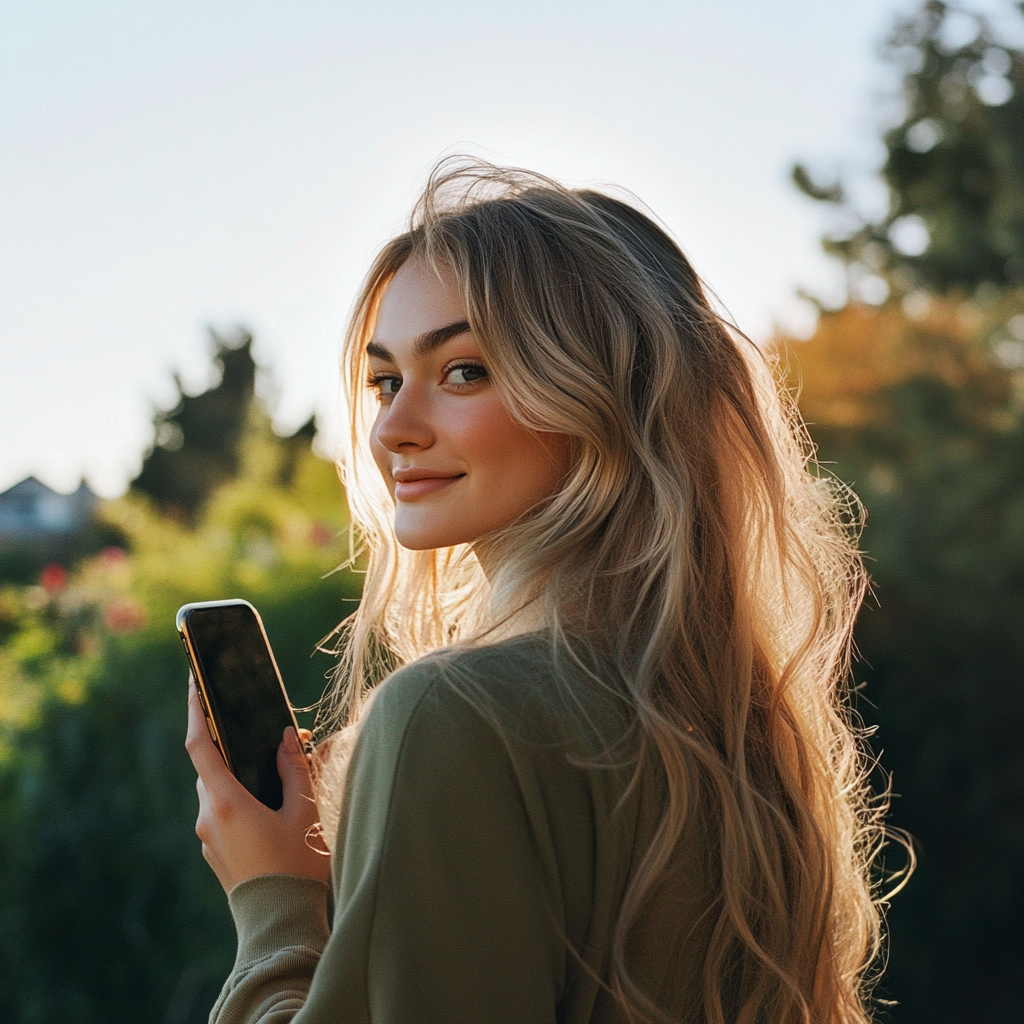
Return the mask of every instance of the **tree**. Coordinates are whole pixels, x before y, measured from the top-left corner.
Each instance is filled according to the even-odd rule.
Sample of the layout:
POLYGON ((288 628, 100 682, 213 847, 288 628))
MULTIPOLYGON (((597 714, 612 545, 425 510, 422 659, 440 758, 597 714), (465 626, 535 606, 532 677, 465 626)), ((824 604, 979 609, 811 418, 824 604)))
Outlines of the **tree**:
POLYGON ((172 409, 158 412, 154 420, 154 444, 145 457, 139 476, 131 483, 134 489, 151 497, 165 510, 194 520, 215 488, 238 473, 239 449, 255 391, 256 365, 251 355, 252 335, 240 328, 231 339, 211 331, 214 352, 213 361, 220 378, 215 386, 196 396, 184 393, 179 377, 174 376, 180 399, 172 409))
POLYGON ((1022 976, 1024 897, 1019 868, 1024 859, 1024 749, 1020 726, 1024 711, 1024 337, 1024 54, 1001 39, 984 19, 944 3, 931 2, 897 24, 885 52, 901 73, 902 117, 882 135, 888 155, 881 172, 892 196, 886 216, 874 220, 856 213, 842 182, 817 183, 803 167, 793 171, 798 185, 846 224, 825 238, 824 246, 846 269, 850 297, 841 309, 823 310, 814 338, 786 346, 795 384, 822 463, 857 490, 870 512, 863 541, 876 592, 858 622, 860 713, 878 732, 875 740, 894 789, 892 822, 913 834, 919 869, 889 911, 890 949, 880 995, 897 1001, 885 1014, 892 1022, 986 1022, 1024 1019, 1022 976))
POLYGON ((844 227, 825 240, 825 249, 841 259, 850 272, 856 298, 858 281, 881 276, 899 297, 919 287, 943 294, 956 289, 969 294, 981 286, 1003 288, 1024 285, 1024 53, 1002 40, 987 20, 939 0, 929 0, 915 15, 899 21, 884 50, 884 58, 903 75, 898 98, 901 115, 882 137, 888 154, 880 172, 892 198, 886 215, 876 221, 860 213, 840 180, 819 184, 803 164, 793 169, 794 182, 808 196, 835 208, 844 227), (968 39, 958 45, 949 41, 951 31, 968 39))

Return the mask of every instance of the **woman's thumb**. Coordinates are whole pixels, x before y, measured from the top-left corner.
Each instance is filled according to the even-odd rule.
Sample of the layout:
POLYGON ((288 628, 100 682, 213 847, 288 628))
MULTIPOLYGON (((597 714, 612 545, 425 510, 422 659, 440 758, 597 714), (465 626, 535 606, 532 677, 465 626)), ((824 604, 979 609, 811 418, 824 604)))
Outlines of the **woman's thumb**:
POLYGON ((312 788, 309 765, 294 728, 290 726, 284 730, 283 738, 277 753, 277 765, 282 784, 285 805, 289 805, 296 796, 308 799, 312 797, 312 788))

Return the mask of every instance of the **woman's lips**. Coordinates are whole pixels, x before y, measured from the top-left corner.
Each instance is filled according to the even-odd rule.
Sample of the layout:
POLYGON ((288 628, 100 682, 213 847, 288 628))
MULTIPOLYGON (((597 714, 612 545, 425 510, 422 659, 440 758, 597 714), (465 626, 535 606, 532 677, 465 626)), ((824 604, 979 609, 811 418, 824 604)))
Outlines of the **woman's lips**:
POLYGON ((395 500, 408 501, 417 499, 436 492, 461 479, 462 475, 442 477, 425 477, 408 480, 396 480, 395 487, 395 500))

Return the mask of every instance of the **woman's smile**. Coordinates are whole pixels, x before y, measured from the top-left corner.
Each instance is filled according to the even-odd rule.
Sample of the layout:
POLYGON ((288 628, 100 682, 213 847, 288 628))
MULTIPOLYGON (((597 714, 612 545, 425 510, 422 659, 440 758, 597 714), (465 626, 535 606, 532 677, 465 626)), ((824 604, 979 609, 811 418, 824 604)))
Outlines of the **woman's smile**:
POLYGON ((398 469, 391 472, 394 482, 394 494, 396 501, 411 502, 430 495, 462 479, 466 474, 445 474, 427 470, 409 469, 398 469))

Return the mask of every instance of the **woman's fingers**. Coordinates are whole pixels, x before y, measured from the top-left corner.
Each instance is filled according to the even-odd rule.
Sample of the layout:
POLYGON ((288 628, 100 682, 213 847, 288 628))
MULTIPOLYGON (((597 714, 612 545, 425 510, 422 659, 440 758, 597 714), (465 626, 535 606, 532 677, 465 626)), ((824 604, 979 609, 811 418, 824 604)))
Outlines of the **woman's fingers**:
MULTIPOLYGON (((228 787, 218 786, 211 792, 200 775, 197 779, 197 791, 199 806, 195 828, 196 834, 205 845, 214 843, 225 827, 230 825, 237 814, 237 803, 241 787, 232 785, 228 787)), ((230 776, 231 783, 235 781, 233 776, 230 776)))
POLYGON ((188 704, 188 722, 185 746, 198 773, 208 779, 212 779, 223 773, 230 774, 221 754, 213 742, 194 681, 190 678, 188 704))
POLYGON ((199 810, 196 821, 195 830, 196 834, 204 844, 212 837, 212 818, 207 790, 201 776, 197 776, 196 787, 199 805, 199 810))
POLYGON ((294 729, 289 726, 284 731, 283 738, 277 752, 277 765, 283 788, 284 808, 296 808, 296 800, 312 802, 313 792, 309 763, 294 729))

